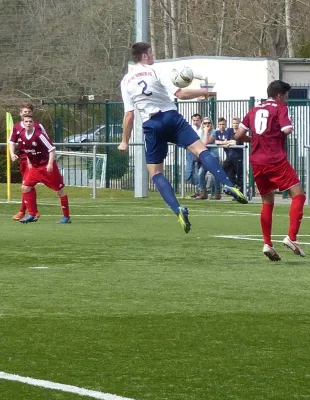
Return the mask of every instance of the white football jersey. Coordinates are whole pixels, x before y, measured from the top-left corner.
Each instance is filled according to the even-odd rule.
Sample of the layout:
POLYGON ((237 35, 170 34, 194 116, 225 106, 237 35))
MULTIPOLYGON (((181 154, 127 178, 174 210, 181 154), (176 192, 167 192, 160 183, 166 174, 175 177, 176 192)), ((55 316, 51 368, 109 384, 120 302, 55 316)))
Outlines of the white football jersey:
POLYGON ((130 72, 126 74, 121 83, 121 89, 125 112, 132 111, 136 109, 140 112, 141 117, 144 122, 151 118, 151 116, 156 114, 160 111, 163 112, 171 110, 178 110, 175 104, 171 99, 168 93, 169 91, 173 96, 178 89, 171 81, 169 74, 162 73, 160 69, 155 67, 155 65, 146 65, 137 63, 130 72))

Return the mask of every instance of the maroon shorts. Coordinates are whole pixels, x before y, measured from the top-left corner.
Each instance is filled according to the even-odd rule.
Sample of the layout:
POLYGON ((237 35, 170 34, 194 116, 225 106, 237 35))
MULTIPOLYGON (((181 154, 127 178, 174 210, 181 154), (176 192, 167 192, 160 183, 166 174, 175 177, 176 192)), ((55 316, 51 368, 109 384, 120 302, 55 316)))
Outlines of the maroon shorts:
POLYGON ((26 174, 29 170, 28 165, 27 158, 20 158, 20 162, 19 166, 20 172, 24 181, 26 174))
POLYGON ((55 191, 59 191, 61 189, 65 186, 63 180, 63 178, 60 173, 55 161, 53 165, 53 172, 48 172, 46 168, 47 164, 34 167, 34 166, 28 171, 24 180, 24 185, 27 186, 34 187, 37 183, 41 182, 41 183, 55 191))
POLYGON ((285 160, 279 164, 263 165, 252 165, 254 179, 261 196, 267 194, 277 189, 281 191, 285 191, 296 185, 300 183, 300 181, 295 170, 287 160, 285 160))

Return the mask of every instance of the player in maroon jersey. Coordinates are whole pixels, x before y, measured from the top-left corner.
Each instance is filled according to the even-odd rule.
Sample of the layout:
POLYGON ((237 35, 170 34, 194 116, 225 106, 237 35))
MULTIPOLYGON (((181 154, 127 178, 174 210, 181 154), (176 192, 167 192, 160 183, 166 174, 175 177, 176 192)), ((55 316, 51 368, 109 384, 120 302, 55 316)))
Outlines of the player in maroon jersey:
POLYGON ((29 215, 20 220, 21 223, 37 222, 36 214, 37 210, 36 200, 33 189, 37 183, 41 182, 46 186, 57 192, 60 198, 63 216, 59 223, 71 223, 69 212, 68 198, 64 190, 64 183, 55 160, 55 146, 47 135, 42 132, 40 128, 34 126, 33 116, 26 116, 22 119, 25 129, 20 132, 19 137, 19 147, 22 152, 26 154, 29 170, 26 175, 22 186, 22 190, 29 215))
MULTIPOLYGON (((14 124, 9 140, 9 145, 11 156, 12 161, 19 159, 19 166, 21 174, 23 179, 28 171, 28 167, 27 158, 26 154, 25 154, 18 149, 18 157, 15 153, 15 146, 19 144, 18 140, 20 132, 25 128, 22 121, 14 124)), ((33 116, 34 106, 30 103, 23 103, 20 108, 20 115, 21 117, 30 115, 33 116)), ((12 217, 12 219, 18 221, 25 216, 26 209, 26 205, 22 195, 22 200, 19 212, 12 217)), ((43 133, 47 134, 43 126, 37 122, 34 122, 35 126, 40 128, 43 133)), ((37 212, 36 217, 39 218, 41 213, 37 212)), ((36 194, 35 187, 33 189, 35 196, 36 194)))
POLYGON ((291 88, 289 84, 279 80, 271 82, 267 89, 268 99, 250 110, 242 121, 236 134, 236 140, 252 143, 250 158, 255 182, 262 198, 261 225, 264 241, 263 253, 272 261, 279 261, 280 257, 273 247, 271 237, 275 190, 288 191, 292 199, 289 214, 289 226, 288 235, 283 239, 283 244, 290 249, 297 255, 305 258, 305 253, 296 242, 303 215, 303 209, 306 198, 296 172, 288 161, 285 147, 287 136, 293 132, 293 126, 289 116, 287 104, 288 93, 291 88), (252 137, 247 136, 248 129, 252 132, 252 137))

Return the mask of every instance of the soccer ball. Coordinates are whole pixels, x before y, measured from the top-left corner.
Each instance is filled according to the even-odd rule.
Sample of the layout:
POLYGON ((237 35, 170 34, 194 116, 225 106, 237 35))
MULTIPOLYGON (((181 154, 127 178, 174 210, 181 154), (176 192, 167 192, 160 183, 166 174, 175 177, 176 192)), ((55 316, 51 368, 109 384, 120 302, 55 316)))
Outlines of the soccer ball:
POLYGON ((176 86, 180 88, 185 88, 190 85, 193 80, 194 76, 192 69, 189 67, 184 66, 178 69, 173 69, 171 75, 172 83, 176 86))

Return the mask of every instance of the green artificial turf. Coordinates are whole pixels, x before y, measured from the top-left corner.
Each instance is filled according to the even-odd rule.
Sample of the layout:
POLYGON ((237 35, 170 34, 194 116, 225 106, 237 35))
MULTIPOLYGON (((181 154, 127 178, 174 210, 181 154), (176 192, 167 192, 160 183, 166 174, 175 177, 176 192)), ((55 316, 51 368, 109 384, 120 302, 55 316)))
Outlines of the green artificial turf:
MULTIPOLYGON (((11 220, 11 216, 18 211, 18 204, 0 203, 1 244, 0 254, 0 371, 13 374, 86 388, 138 400, 248 400, 253 399, 302 400, 310 398, 310 267, 308 258, 299 258, 275 241, 275 246, 282 258, 281 262, 273 263, 263 256, 259 222, 260 204, 241 205, 226 201, 181 201, 190 207, 191 232, 186 235, 173 214, 155 193, 147 199, 134 199, 131 191, 98 190, 98 199, 91 199, 91 189, 68 188, 71 206, 72 225, 55 225, 61 213, 56 194, 39 186, 38 195, 41 217, 38 222, 26 225, 11 220), (242 239, 219 237, 239 234, 242 239), (244 235, 254 235, 251 241, 244 235)), ((77 395, 0 379, 0 400, 32 400, 51 399, 70 400, 84 398, 77 395)), ((287 233, 288 205, 276 205, 274 223, 274 238, 280 241, 287 233)), ((310 214, 307 208, 300 235, 309 235, 308 223, 310 214)), ((13 199, 19 200, 19 188, 13 186, 13 199)), ((310 236, 300 236, 300 241, 310 243, 310 236)), ((310 246, 305 244, 301 247, 310 254, 310 246)), ((6 198, 2 186, 2 199, 6 198)))

